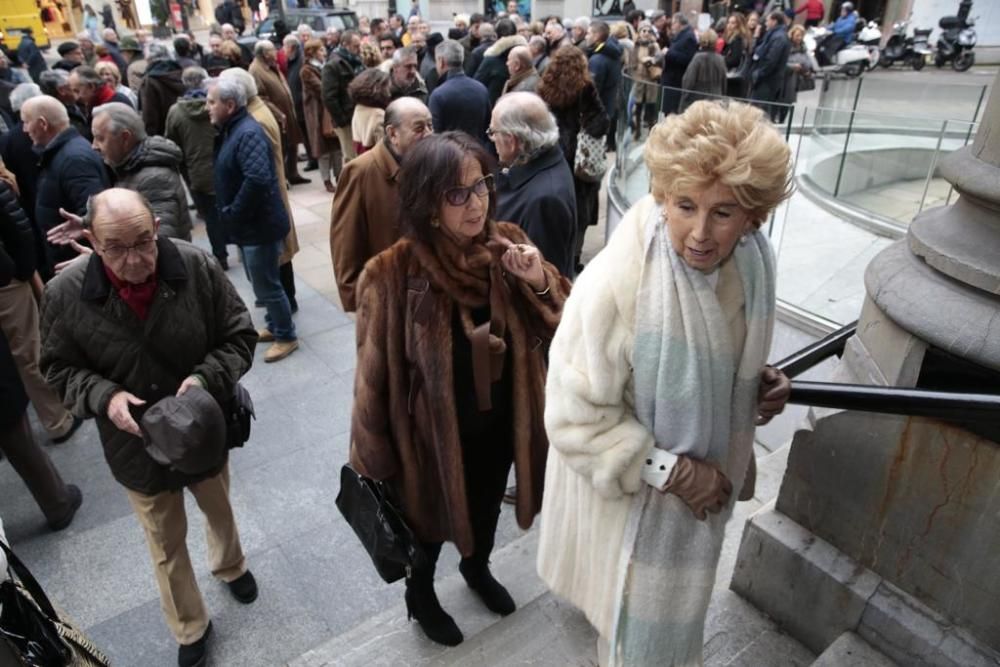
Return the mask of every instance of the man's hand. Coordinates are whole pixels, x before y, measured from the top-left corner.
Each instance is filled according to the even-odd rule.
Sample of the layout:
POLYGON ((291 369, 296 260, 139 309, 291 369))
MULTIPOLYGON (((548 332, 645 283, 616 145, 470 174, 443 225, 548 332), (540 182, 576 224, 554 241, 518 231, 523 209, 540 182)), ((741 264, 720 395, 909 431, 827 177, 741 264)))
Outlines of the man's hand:
POLYGON ((84 227, 82 218, 60 207, 59 214, 67 221, 54 227, 47 232, 47 239, 50 243, 58 245, 65 245, 79 240, 83 235, 84 227))
POLYGON ((82 245, 72 239, 69 244, 79 255, 73 258, 56 264, 54 270, 57 274, 78 260, 82 256, 88 256, 94 252, 91 248, 82 245))
POLYGON ((790 396, 791 384, 787 376, 775 367, 767 366, 761 371, 761 379, 758 396, 758 416, 756 420, 757 425, 767 424, 772 418, 782 412, 790 396))
POLYGON ((707 462, 680 455, 662 492, 675 494, 686 504, 698 520, 706 520, 707 512, 718 513, 727 505, 732 491, 732 484, 718 468, 707 462))
POLYGON ((131 415, 129 409, 129 405, 145 405, 145 401, 126 391, 122 390, 113 395, 109 403, 107 413, 109 418, 115 425, 118 429, 141 438, 142 434, 137 424, 131 415))
POLYGON ((191 386, 196 386, 204 388, 202 381, 197 376, 191 375, 186 378, 181 384, 176 393, 178 397, 184 394, 191 386))

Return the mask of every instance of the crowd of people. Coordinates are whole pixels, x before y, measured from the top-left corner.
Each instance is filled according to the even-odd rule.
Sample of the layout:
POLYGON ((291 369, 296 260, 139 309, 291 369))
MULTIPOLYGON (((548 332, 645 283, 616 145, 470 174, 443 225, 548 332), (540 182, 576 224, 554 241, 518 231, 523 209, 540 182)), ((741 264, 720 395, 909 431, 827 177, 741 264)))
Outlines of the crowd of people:
POLYGON ((64 479, 32 435, 25 408, 30 399, 52 443, 67 442, 86 418, 95 418, 107 461, 145 531, 167 624, 177 642, 179 666, 203 665, 211 624, 187 553, 183 490, 190 489, 207 519, 212 571, 240 602, 253 603, 258 590, 243 553, 229 495, 227 434, 258 342, 269 344, 263 361, 278 362, 298 349, 293 258, 299 248, 288 193, 316 171, 331 199, 330 242, 333 275, 344 311, 356 313, 358 352, 350 459, 358 473, 392 483, 426 557, 406 580, 406 607, 431 640, 454 646, 463 634, 434 594, 435 564, 443 542, 453 542, 462 554, 461 573, 491 611, 509 615, 517 605, 488 569, 501 503, 508 492, 524 529, 542 513, 541 574, 548 584, 587 612, 615 664, 672 664, 654 658, 670 650, 680 665, 695 662, 724 521, 753 485, 752 428, 779 413, 788 397, 788 380, 765 364, 773 321, 775 267, 759 224, 788 193, 789 151, 760 109, 706 102, 735 70, 746 70, 753 99, 772 103, 808 64, 793 60, 782 14, 726 17, 723 31, 695 32, 684 16, 632 11, 620 25, 587 19, 525 21, 512 1, 506 15, 458 17, 446 37, 418 16, 363 20, 362 29, 316 33, 304 24, 248 46, 231 23, 214 26, 206 45, 183 33, 167 44, 106 29, 97 45, 88 32, 60 45, 53 67, 3 52, 0 67, 0 446, 37 500, 51 530, 66 528, 82 504, 82 491, 64 479), (581 257, 585 232, 597 222, 601 174, 581 164, 614 147, 617 121, 651 128, 645 151, 652 193, 631 211, 608 247, 585 272, 581 257), (678 569, 705 558, 685 605, 666 613, 656 600, 672 600, 680 585, 668 575, 620 594, 615 567, 642 567, 666 544, 678 569), (244 305, 227 276, 234 245, 256 303, 244 305), (623 72, 633 75, 634 114, 618 119, 623 72), (196 216, 205 224, 210 251, 190 244, 196 216), (625 500, 643 491, 650 498, 633 517, 625 500), (627 533, 622 529, 665 522, 670 531, 627 533), (677 380, 680 402, 660 392, 677 380), (252 306, 263 308, 263 326, 253 326, 252 306), (513 465, 518 487, 505 488, 513 465))

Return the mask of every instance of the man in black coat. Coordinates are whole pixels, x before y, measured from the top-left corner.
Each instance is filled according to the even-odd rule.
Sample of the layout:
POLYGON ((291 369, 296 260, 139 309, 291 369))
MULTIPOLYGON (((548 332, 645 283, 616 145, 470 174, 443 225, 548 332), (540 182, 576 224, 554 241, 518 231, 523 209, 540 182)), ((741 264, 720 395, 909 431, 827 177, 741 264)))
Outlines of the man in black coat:
POLYGON ((48 68, 43 56, 36 44, 33 35, 33 30, 29 27, 25 27, 23 31, 17 50, 17 57, 22 65, 28 68, 31 77, 37 84, 40 74, 48 68))
MULTIPOLYGON (((21 109, 25 130, 41 153, 35 212, 35 222, 44 233, 65 222, 59 211, 63 209, 74 215, 84 216, 89 197, 110 187, 108 175, 100 155, 70 126, 66 108, 57 100, 44 95, 27 100, 21 109)), ((75 258, 77 253, 68 246, 50 244, 50 259, 55 263, 75 258)))
POLYGON ((474 78, 486 86, 489 92, 491 104, 495 104, 501 95, 505 84, 510 76, 506 63, 510 51, 517 46, 528 46, 525 38, 516 34, 516 28, 510 19, 500 19, 496 26, 497 41, 485 50, 482 62, 476 71, 474 78))
POLYGON ((588 67, 599 95, 610 120, 607 135, 607 145, 609 150, 615 150, 615 131, 618 107, 618 96, 621 85, 622 61, 622 49, 616 39, 610 36, 610 29, 606 21, 594 20, 588 29, 588 41, 590 45, 588 67))
POLYGON ((464 64, 464 69, 467 75, 471 77, 474 76, 484 57, 485 51, 496 42, 497 38, 494 26, 490 23, 484 22, 479 26, 479 42, 477 46, 473 47, 464 64))
POLYGON ((693 29, 689 24, 688 19, 681 13, 677 13, 672 16, 671 25, 672 37, 669 48, 663 57, 663 65, 660 84, 676 90, 663 90, 663 114, 677 113, 680 105, 683 76, 688 66, 698 51, 698 43, 693 29))
POLYGON ((777 120, 777 107, 767 103, 777 101, 781 95, 784 82, 786 68, 791 46, 785 27, 786 18, 782 12, 774 11, 766 19, 766 33, 754 52, 750 72, 752 89, 751 98, 762 103, 761 107, 768 113, 772 120, 777 120))
POLYGON ((459 42, 447 39, 436 48, 436 67, 440 77, 439 83, 429 98, 429 107, 432 115, 434 131, 439 132, 454 130, 461 130, 478 139, 488 148, 488 142, 486 131, 490 121, 490 112, 491 106, 488 91, 482 83, 468 77, 462 69, 464 50, 459 42))
POLYGON ((343 152, 345 163, 356 156, 351 130, 351 124, 355 105, 348 92, 348 87, 358 73, 363 70, 363 64, 359 57, 361 41, 359 33, 348 29, 341 37, 339 46, 333 51, 322 69, 322 93, 324 105, 330 114, 343 152))
POLYGON ((502 96, 492 114, 490 133, 500 159, 501 169, 496 178, 497 207, 496 220, 514 222, 523 229, 545 258, 569 278, 573 278, 577 211, 573 176, 559 145, 559 131, 556 121, 543 101, 534 93, 516 92, 502 96))

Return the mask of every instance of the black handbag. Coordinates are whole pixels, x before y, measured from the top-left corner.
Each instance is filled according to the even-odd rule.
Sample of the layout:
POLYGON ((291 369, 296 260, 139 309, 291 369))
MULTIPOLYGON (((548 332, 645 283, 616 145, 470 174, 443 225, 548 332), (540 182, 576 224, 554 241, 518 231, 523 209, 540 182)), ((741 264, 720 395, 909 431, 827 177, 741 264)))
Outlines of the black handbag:
POLYGON ((242 446, 249 440, 251 429, 251 419, 255 419, 255 413, 253 403, 249 393, 241 383, 235 382, 233 396, 224 410, 227 428, 227 445, 229 449, 242 446))
POLYGON ((371 558, 379 575, 389 584, 410 575, 413 569, 421 567, 426 561, 426 556, 419 542, 405 521, 397 503, 392 498, 391 489, 385 483, 372 480, 359 474, 347 463, 341 470, 341 487, 335 502, 339 510, 356 534, 371 558))
POLYGON ((11 578, 0 584, 0 642, 5 642, 24 665, 32 667, 62 667, 71 665, 75 667, 106 667, 110 664, 108 658, 75 627, 65 620, 61 619, 41 587, 27 568, 1 539, 0 546, 8 561, 8 572, 12 574, 11 578))

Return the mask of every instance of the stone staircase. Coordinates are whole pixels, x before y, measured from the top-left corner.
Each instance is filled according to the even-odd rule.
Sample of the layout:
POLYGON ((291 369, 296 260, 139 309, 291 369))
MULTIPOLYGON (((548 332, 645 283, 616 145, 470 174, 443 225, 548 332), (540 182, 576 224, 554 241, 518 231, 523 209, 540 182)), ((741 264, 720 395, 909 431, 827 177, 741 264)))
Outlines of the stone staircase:
MULTIPOLYGON (((438 580, 436 589, 444 607, 452 614, 467 639, 456 648, 441 647, 427 640, 414 622, 409 622, 403 602, 311 650, 289 663, 290 667, 356 666, 361 667, 443 665, 476 667, 533 666, 562 666, 589 667, 598 665, 595 632, 579 611, 549 593, 535 572, 538 536, 534 530, 494 553, 491 566, 519 604, 518 612, 502 619, 486 610, 458 573, 438 580)), ((729 588, 745 520, 776 497, 788 457, 788 446, 758 460, 757 496, 751 501, 738 504, 725 538, 716 584, 706 620, 704 658, 706 667, 888 667, 894 664, 851 633, 845 634, 818 657, 779 628, 776 624, 729 588)))

